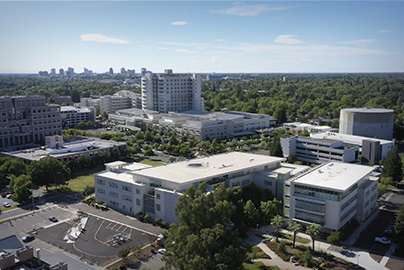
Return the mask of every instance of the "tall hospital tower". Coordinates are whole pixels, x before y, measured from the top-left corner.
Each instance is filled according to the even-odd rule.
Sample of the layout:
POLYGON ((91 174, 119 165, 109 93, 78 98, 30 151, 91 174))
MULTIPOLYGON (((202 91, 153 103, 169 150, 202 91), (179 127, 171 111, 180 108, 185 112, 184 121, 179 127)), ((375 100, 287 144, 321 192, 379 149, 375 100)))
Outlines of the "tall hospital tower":
POLYGON ((174 74, 171 69, 167 69, 164 73, 155 73, 149 72, 144 75, 141 80, 142 98, 142 110, 150 110, 167 113, 168 112, 181 112, 193 110, 196 111, 203 111, 204 107, 204 101, 201 97, 201 76, 197 74, 174 74))

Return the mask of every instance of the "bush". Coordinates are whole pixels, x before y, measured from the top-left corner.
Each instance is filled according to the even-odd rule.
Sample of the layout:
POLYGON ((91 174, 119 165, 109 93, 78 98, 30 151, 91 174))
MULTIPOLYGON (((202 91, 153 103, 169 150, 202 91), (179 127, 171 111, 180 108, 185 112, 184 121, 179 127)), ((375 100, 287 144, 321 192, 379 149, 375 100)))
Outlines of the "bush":
POLYGON ((277 250, 282 253, 286 253, 286 245, 285 241, 280 241, 277 245, 277 250))
POLYGON ((306 267, 311 267, 312 265, 312 256, 310 250, 311 249, 307 249, 304 254, 303 259, 304 263, 306 267))
POLYGON ((147 222, 150 222, 151 220, 151 216, 147 214, 144 216, 144 220, 147 222))
POLYGON ((95 192, 95 188, 94 185, 86 185, 83 190, 82 194, 85 196, 88 196, 94 193, 95 192))
POLYGON ((161 225, 163 226, 161 227, 168 229, 169 228, 169 224, 168 221, 163 221, 161 225))
POLYGON ((162 219, 158 217, 156 219, 155 217, 154 223, 157 225, 161 225, 162 221, 162 219))
POLYGON ((118 254, 120 258, 126 258, 129 254, 131 250, 130 247, 126 247, 128 248, 124 248, 120 250, 119 250, 118 254))
POLYGON ((331 243, 331 244, 335 245, 339 243, 341 239, 341 232, 339 231, 334 231, 334 232, 330 234, 327 238, 327 242, 331 243))

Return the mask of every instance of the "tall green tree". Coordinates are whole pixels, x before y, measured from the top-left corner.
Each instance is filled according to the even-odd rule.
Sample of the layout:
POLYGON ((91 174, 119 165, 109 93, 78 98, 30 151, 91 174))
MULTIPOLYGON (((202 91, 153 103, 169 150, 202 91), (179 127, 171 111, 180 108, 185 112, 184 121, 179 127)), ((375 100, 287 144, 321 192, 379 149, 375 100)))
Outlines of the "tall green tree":
POLYGON ((244 208, 244 213, 248 221, 248 224, 251 226, 255 226, 259 221, 260 215, 259 211, 256 207, 252 200, 248 200, 245 205, 244 208))
POLYGON ((260 204, 260 208, 262 215, 263 220, 263 224, 268 224, 272 219, 278 212, 278 210, 276 204, 272 201, 261 201, 260 204))
POLYGON ((283 153, 280 141, 280 138, 277 136, 275 136, 272 142, 270 147, 269 154, 270 156, 283 157, 283 153))
POLYGON ((297 233, 302 230, 302 228, 301 224, 300 224, 296 222, 293 222, 289 224, 288 229, 289 231, 293 232, 293 247, 295 247, 296 237, 297 233))
POLYGON ((394 227, 394 240, 397 245, 398 245, 398 249, 402 256, 404 253, 404 204, 400 209, 398 213, 397 212, 396 221, 394 227))
POLYGON ((243 246, 242 241, 236 229, 232 229, 230 218, 237 208, 228 200, 231 192, 222 185, 218 186, 213 192, 206 193, 206 184, 202 183, 197 188, 192 186, 180 197, 176 206, 176 213, 178 217, 178 224, 172 224, 167 234, 168 236, 165 243, 166 251, 163 258, 166 269, 176 269, 211 270, 218 269, 222 270, 239 269, 243 269, 242 264, 246 255, 246 248, 243 246))
POLYGON ((31 194, 32 183, 30 177, 30 176, 23 174, 17 177, 13 177, 10 182, 9 186, 14 190, 13 199, 14 200, 20 203, 24 203, 29 202, 31 194))
POLYGON ((276 216, 272 219, 270 224, 276 228, 276 242, 278 242, 279 235, 281 227, 284 225, 284 220, 282 216, 278 215, 276 216))
POLYGON ((25 174, 27 168, 24 162, 20 159, 6 159, 6 160, 0 167, 0 171, 4 173, 6 175, 11 175, 18 176, 22 174, 25 174))
POLYGON ((311 237, 312 243, 312 249, 314 252, 315 246, 315 238, 320 232, 321 226, 315 223, 311 223, 306 229, 306 233, 311 237))
POLYGON ((393 181, 395 182, 399 182, 402 180, 403 176, 403 170, 400 156, 399 156, 397 148, 396 147, 391 150, 388 153, 386 157, 383 162, 383 167, 382 176, 387 177, 392 177, 393 181))
POLYGON ((45 186, 47 190, 51 186, 55 186, 64 185, 69 178, 70 173, 70 169, 62 162, 52 157, 48 157, 32 162, 28 167, 28 172, 31 177, 33 183, 40 186, 45 186))

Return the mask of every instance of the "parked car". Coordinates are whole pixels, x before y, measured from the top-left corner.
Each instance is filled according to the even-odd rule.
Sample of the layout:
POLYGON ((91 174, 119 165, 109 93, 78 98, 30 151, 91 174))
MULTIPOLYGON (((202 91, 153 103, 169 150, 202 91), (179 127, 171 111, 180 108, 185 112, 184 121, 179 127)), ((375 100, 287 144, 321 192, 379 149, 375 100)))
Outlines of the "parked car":
POLYGON ((391 244, 391 240, 390 240, 385 237, 375 237, 375 242, 383 244, 391 244))
POLYGON ((165 253, 166 249, 162 248, 160 249, 158 249, 158 253, 163 254, 165 253))
POLYGON ((6 197, 8 199, 12 199, 10 198, 14 195, 12 194, 7 194, 6 197))
POLYGON ((34 240, 36 238, 32 235, 26 235, 28 236, 24 236, 22 240, 22 241, 26 243, 26 242, 30 242, 34 240))
POLYGON ((58 222, 58 219, 55 217, 49 217, 49 220, 53 222, 58 222))
POLYGON ((385 234, 389 235, 393 234, 393 232, 394 226, 390 225, 386 227, 384 231, 385 234))
POLYGON ((11 204, 8 202, 3 202, 3 206, 6 207, 11 207, 11 204))

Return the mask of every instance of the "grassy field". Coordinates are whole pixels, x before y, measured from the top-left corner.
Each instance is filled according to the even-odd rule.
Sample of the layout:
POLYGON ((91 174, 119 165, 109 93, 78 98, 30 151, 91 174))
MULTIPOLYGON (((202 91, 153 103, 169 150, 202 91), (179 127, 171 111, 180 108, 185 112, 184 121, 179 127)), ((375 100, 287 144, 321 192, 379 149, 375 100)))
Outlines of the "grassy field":
POLYGON ((155 161, 147 159, 145 159, 139 162, 140 163, 153 166, 157 166, 165 164, 164 162, 159 161, 155 161))
POLYGON ((71 178, 68 182, 68 186, 67 187, 73 191, 78 192, 82 192, 85 186, 90 185, 94 186, 94 173, 100 172, 106 168, 102 165, 99 165, 94 167, 86 169, 83 169, 74 173, 72 173, 71 178))
POLYGON ((254 262, 250 263, 243 263, 243 265, 244 269, 249 270, 280 270, 280 268, 276 266, 266 266, 261 262, 254 262))
POLYGON ((68 184, 68 188, 69 188, 73 191, 78 192, 82 192, 85 186, 90 185, 94 186, 94 174, 87 174, 89 175, 85 175, 77 176, 77 177, 70 180, 69 180, 68 184))
MULTIPOLYGON (((296 238, 296 242, 298 243, 305 244, 309 243, 310 241, 309 239, 303 238, 297 236, 296 238)), ((279 236, 286 239, 287 239, 291 241, 293 241, 293 235, 283 233, 279 236)))

